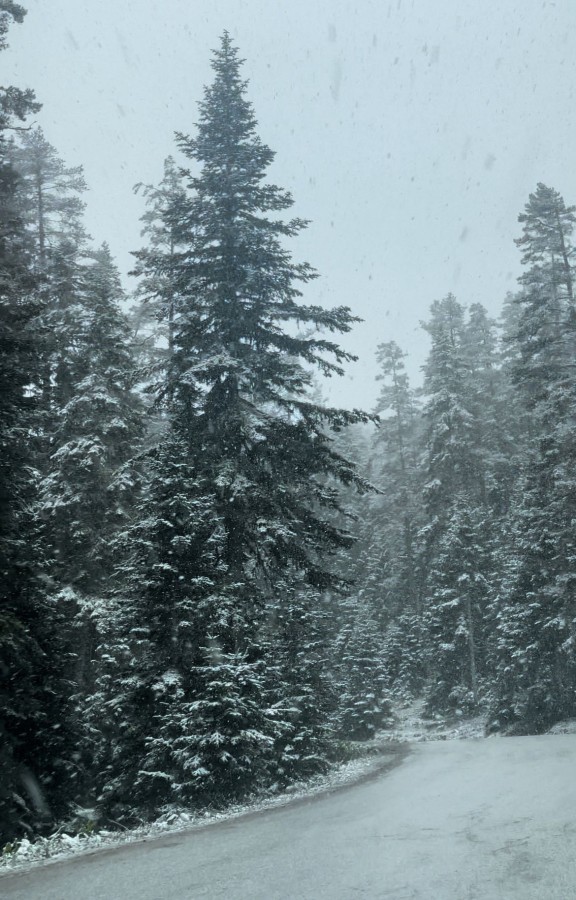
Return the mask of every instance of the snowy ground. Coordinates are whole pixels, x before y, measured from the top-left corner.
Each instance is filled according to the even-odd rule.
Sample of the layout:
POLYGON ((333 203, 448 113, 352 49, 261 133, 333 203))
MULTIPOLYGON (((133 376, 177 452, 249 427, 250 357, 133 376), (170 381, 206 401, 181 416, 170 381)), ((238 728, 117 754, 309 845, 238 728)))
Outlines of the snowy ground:
POLYGON ((70 834, 62 827, 54 835, 31 842, 25 839, 17 844, 12 851, 0 855, 0 872, 26 868, 52 860, 135 842, 235 818, 256 811, 284 806, 289 803, 356 783, 393 765, 400 753, 393 745, 424 741, 483 736, 483 721, 479 719, 463 721, 457 725, 447 725, 442 719, 425 721, 423 717, 423 702, 417 701, 400 707, 396 710, 394 727, 379 734, 373 741, 358 746, 359 752, 367 755, 335 768, 325 776, 317 777, 306 783, 296 784, 281 794, 258 799, 220 813, 205 813, 196 815, 183 811, 166 816, 151 824, 123 831, 100 830, 92 833, 70 834))
POLYGON ((118 900, 269 900, 350 900, 355 897, 386 900, 574 900, 576 896, 576 733, 525 737, 417 741, 408 748, 401 765, 394 766, 382 777, 368 778, 349 788, 212 825, 157 837, 24 872, 6 873, 0 880, 0 894, 7 900, 118 900))
POLYGON ((390 742, 386 734, 386 746, 381 746, 380 740, 372 742, 364 748, 368 755, 337 767, 325 775, 292 786, 280 794, 262 797, 241 805, 234 806, 222 812, 208 812, 193 814, 184 810, 167 815, 150 824, 122 831, 101 830, 91 833, 69 834, 63 827, 51 836, 31 842, 25 839, 16 844, 13 851, 5 851, 0 857, 0 874, 10 871, 26 869, 45 863, 105 849, 110 849, 159 837, 236 819, 251 813, 284 807, 297 801, 309 799, 355 784, 382 772, 394 765, 402 756, 398 748, 389 746, 390 742))
POLYGON ((406 742, 412 743, 425 741, 479 738, 484 737, 485 717, 465 718, 455 717, 454 721, 448 722, 440 716, 436 718, 425 718, 424 713, 424 700, 419 700, 399 707, 395 710, 395 724, 393 728, 379 735, 379 741, 406 742))
MULTIPOLYGON (((381 733, 371 742, 358 746, 367 755, 336 768, 326 775, 294 786, 281 794, 264 797, 230 809, 225 812, 196 814, 184 811, 172 813, 151 824, 121 832, 102 830, 89 834, 70 834, 63 828, 50 837, 31 842, 23 840, 11 851, 0 855, 0 873, 26 869, 42 864, 104 849, 108 849, 196 829, 221 822, 232 821, 251 813, 284 807, 295 802, 313 798, 363 781, 391 768, 405 755, 401 745, 425 742, 483 738, 485 721, 481 718, 456 720, 448 723, 441 718, 424 719, 422 701, 417 701, 397 708, 394 727, 381 733)), ((576 720, 558 724, 551 730, 554 735, 576 733, 576 720)))

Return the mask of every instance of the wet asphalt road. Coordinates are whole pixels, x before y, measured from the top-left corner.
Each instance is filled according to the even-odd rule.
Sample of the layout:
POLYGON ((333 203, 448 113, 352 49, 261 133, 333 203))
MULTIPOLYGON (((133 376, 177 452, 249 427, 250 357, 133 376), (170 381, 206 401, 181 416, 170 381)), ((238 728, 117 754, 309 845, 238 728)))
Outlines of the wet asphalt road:
POLYGON ((6 900, 249 900, 381 900, 576 900, 576 735, 417 743, 398 766, 373 779, 319 798, 192 831, 80 857, 29 871, 0 876, 0 897, 6 900))

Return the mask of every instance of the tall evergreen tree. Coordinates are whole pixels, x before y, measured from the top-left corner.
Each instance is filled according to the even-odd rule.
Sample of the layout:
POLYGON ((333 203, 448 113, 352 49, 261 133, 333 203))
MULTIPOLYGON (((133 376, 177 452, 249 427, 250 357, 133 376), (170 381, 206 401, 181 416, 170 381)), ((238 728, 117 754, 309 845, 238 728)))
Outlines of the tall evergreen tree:
POLYGON ((389 724, 391 711, 387 688, 387 681, 384 657, 384 644, 372 610, 368 603, 356 600, 350 606, 349 620, 342 628, 335 643, 339 662, 337 686, 339 690, 338 723, 340 733, 345 739, 364 740, 374 737, 377 731, 389 724))
POLYGON ((307 264, 294 264, 284 242, 306 225, 300 218, 286 221, 276 216, 291 207, 291 195, 263 180, 274 155, 256 136, 256 122, 240 72, 241 61, 227 33, 213 57, 214 81, 204 94, 196 137, 177 136, 178 147, 194 167, 187 176, 187 192, 167 212, 178 252, 152 248, 138 256, 146 277, 158 277, 162 286, 158 299, 164 316, 173 315, 173 347, 166 376, 157 387, 158 402, 168 403, 169 434, 153 455, 151 490, 133 534, 135 585, 124 608, 125 646, 135 649, 131 661, 126 658, 122 715, 129 716, 137 752, 111 762, 116 778, 113 800, 123 802, 133 791, 147 811, 173 799, 220 801, 243 793, 265 776, 276 778, 274 753, 282 718, 273 700, 283 692, 269 682, 265 665, 267 603, 278 575, 293 568, 314 590, 340 586, 341 580, 325 565, 324 557, 350 542, 348 531, 328 518, 340 506, 334 481, 364 485, 351 464, 334 449, 327 432, 369 418, 362 413, 323 408, 309 400, 310 366, 335 375, 350 356, 327 338, 294 336, 289 325, 298 323, 329 331, 348 331, 354 320, 347 308, 329 310, 301 303, 299 287, 316 275, 307 264))
POLYGON ((518 470, 516 458, 520 450, 521 431, 516 427, 516 403, 511 400, 508 374, 504 366, 496 322, 489 317, 485 308, 480 304, 472 304, 463 334, 463 353, 467 368, 469 387, 469 406, 473 419, 473 442, 478 457, 479 499, 482 506, 488 508, 496 518, 501 518, 509 512, 511 497, 518 470))
POLYGON ((75 378, 74 370, 78 359, 77 334, 83 318, 80 303, 82 256, 87 247, 87 237, 82 221, 84 206, 81 195, 86 188, 81 167, 69 168, 58 155, 56 150, 45 138, 40 128, 21 134, 11 149, 11 160, 19 176, 18 208, 31 238, 32 262, 38 276, 43 305, 42 324, 44 335, 42 364, 39 368, 44 410, 44 444, 49 445, 61 407, 71 396, 75 378))
POLYGON ((276 583, 274 591, 269 598, 266 613, 268 649, 266 662, 268 679, 273 688, 273 699, 278 705, 282 723, 274 748, 278 784, 285 785, 295 777, 306 777, 326 770, 329 758, 333 753, 333 741, 342 705, 341 685, 342 679, 338 677, 341 660, 336 654, 335 640, 341 621, 333 593, 316 591, 306 583, 297 569, 288 569, 276 583))
POLYGON ((576 449, 574 445, 576 397, 574 350, 576 346, 576 313, 574 293, 574 252, 572 234, 576 218, 576 208, 566 206, 558 192, 540 183, 519 218, 524 230, 518 242, 526 269, 520 280, 522 288, 517 300, 521 310, 516 337, 517 351, 513 371, 520 396, 532 412, 533 436, 523 483, 522 500, 514 520, 514 530, 500 612, 496 698, 493 707, 495 724, 527 731, 540 731, 562 717, 576 714, 575 610, 574 601, 576 546, 573 535, 573 512, 576 499, 576 449))
POLYGON ((83 233, 82 218, 84 207, 80 195, 86 188, 82 167, 67 168, 56 150, 46 139, 41 129, 22 132, 12 149, 12 160, 20 179, 19 202, 23 218, 27 221, 35 243, 39 269, 45 270, 50 250, 56 248, 64 238, 78 242, 83 233))
MULTIPOLYGON (((35 831, 64 809, 70 797, 73 778, 70 715, 66 698, 69 691, 62 670, 66 654, 56 608, 43 580, 42 554, 29 512, 34 489, 33 461, 29 453, 30 437, 38 428, 37 401, 34 391, 40 345, 38 287, 32 272, 32 249, 19 211, 18 178, 12 163, 8 129, 39 108, 31 92, 9 87, 0 89, 0 570, 2 577, 0 581, 0 843, 35 831)), ((25 12, 19 5, 7 1, 0 4, 0 50, 6 47, 6 34, 11 21, 22 22, 25 12)))
POLYGON ((380 371, 377 377, 381 385, 376 411, 381 417, 381 423, 375 437, 374 478, 383 495, 374 498, 373 505, 378 511, 379 522, 375 532, 389 561, 388 599, 383 598, 389 616, 402 612, 417 612, 418 594, 415 580, 416 556, 416 536, 419 523, 420 489, 417 471, 418 459, 419 412, 414 393, 410 386, 404 363, 405 355, 394 342, 380 344, 377 354, 380 371))
POLYGON ((485 543, 489 530, 485 523, 488 512, 488 465, 485 443, 490 438, 481 425, 493 416, 484 411, 476 392, 476 380, 491 378, 492 351, 489 326, 478 308, 470 322, 466 322, 463 307, 451 295, 432 305, 430 322, 425 326, 433 340, 425 371, 424 391, 428 396, 424 409, 426 424, 424 456, 424 496, 426 520, 420 532, 419 576, 422 594, 422 605, 427 625, 429 678, 428 703, 431 709, 469 708, 479 701, 479 672, 484 669, 485 630, 491 596, 484 588, 491 578, 491 565, 485 559, 489 551, 485 543), (475 347, 469 348, 475 333, 475 347))
POLYGON ((372 476, 382 494, 369 500, 372 512, 365 531, 370 531, 369 546, 373 547, 372 563, 380 562, 380 576, 375 575, 378 568, 368 564, 366 568, 374 590, 378 590, 382 607, 381 620, 384 626, 384 660, 389 688, 397 695, 413 695, 421 691, 425 674, 424 632, 422 614, 422 598, 418 575, 419 530, 422 525, 421 478, 419 465, 422 419, 415 392, 410 386, 404 363, 405 354, 393 341, 379 345, 377 352, 380 387, 376 410, 381 419, 374 441, 372 476))
POLYGON ((478 494, 481 490, 476 448, 473 435, 474 427, 471 405, 469 372, 463 346, 463 339, 465 323, 463 307, 452 294, 432 304, 430 321, 424 325, 433 341, 425 369, 424 393, 427 397, 423 412, 426 425, 424 459, 426 482, 424 492, 428 522, 426 529, 426 543, 431 546, 437 534, 442 532, 455 496, 460 493, 478 494))
POLYGON ((447 526, 440 539, 429 576, 426 622, 430 640, 428 656, 432 683, 427 696, 428 706, 433 710, 469 712, 476 710, 487 689, 486 683, 490 618, 489 611, 494 589, 492 549, 493 545, 489 516, 480 507, 470 507, 465 496, 460 495, 453 506, 447 526))
POLYGON ((93 594, 101 591, 109 570, 114 524, 120 525, 128 515, 129 504, 123 497, 118 472, 137 451, 140 429, 139 402, 132 392, 134 374, 127 323, 119 307, 124 298, 118 272, 105 244, 100 250, 88 252, 84 265, 78 271, 74 301, 79 320, 75 329, 73 380, 62 393, 63 400, 52 439, 52 452, 41 490, 41 513, 52 540, 58 581, 93 594))
MULTIPOLYGON (((96 251, 90 249, 82 218, 84 206, 80 196, 86 187, 81 167, 68 168, 39 129, 23 133, 10 155, 19 176, 18 207, 31 241, 31 261, 37 276, 42 305, 40 324, 44 338, 37 372, 42 411, 36 435, 36 463, 40 475, 34 508, 45 553, 46 572, 62 626, 62 636, 74 649, 74 658, 67 659, 67 674, 74 686, 70 690, 85 728, 89 720, 86 703, 95 679, 99 619, 107 613, 106 596, 109 590, 110 569, 117 558, 115 535, 128 522, 139 476, 125 465, 136 452, 141 430, 139 403, 133 391, 134 366, 129 346, 129 328, 119 307, 126 300, 107 245, 96 251)), ((89 780, 86 764, 82 792, 88 790, 89 780)), ((87 764, 92 751, 82 754, 87 764)), ((93 731, 89 743, 99 739, 93 731)), ((78 749, 86 746, 86 734, 78 749)))
MULTIPOLYGON (((170 278, 147 266, 148 250, 142 250, 133 274, 142 277, 137 289, 131 315, 139 364, 145 384, 159 380, 162 367, 166 365, 173 352, 173 334, 175 307, 175 294, 170 278)), ((184 248, 178 244, 179 232, 174 214, 185 198, 184 176, 172 156, 165 158, 163 177, 158 186, 137 184, 134 192, 141 192, 146 199, 147 208, 141 219, 143 226, 141 234, 149 240, 149 252, 154 255, 160 253, 170 257, 184 248)))
POLYGON ((82 264, 73 261, 75 275, 70 307, 75 309, 74 344, 69 353, 67 379, 62 379, 58 391, 60 406, 55 416, 49 456, 40 485, 38 509, 43 525, 44 542, 51 559, 51 574, 62 606, 73 629, 77 652, 76 681, 85 692, 92 682, 91 662, 97 640, 95 625, 103 610, 103 600, 109 590, 110 573, 117 556, 115 537, 129 522, 139 482, 137 468, 127 464, 137 453, 142 430, 140 403, 133 391, 134 365, 129 343, 129 327, 120 307, 125 297, 108 246, 104 245, 100 250, 88 252, 82 264))

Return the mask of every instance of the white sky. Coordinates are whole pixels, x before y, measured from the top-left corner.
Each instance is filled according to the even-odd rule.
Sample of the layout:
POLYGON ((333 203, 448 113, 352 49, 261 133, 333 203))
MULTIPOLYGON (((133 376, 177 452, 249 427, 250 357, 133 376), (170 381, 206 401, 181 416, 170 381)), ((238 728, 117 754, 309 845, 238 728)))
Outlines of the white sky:
POLYGON ((87 224, 96 241, 108 240, 123 273, 131 268, 130 250, 138 249, 142 199, 131 192, 136 181, 158 182, 165 156, 174 152, 173 131, 193 132, 204 84, 211 82, 210 52, 226 27, 241 50, 262 139, 277 153, 270 178, 294 194, 294 213, 313 222, 292 245, 295 258, 308 260, 323 276, 306 290, 305 301, 333 305, 345 304, 366 321, 340 342, 361 357, 345 378, 330 382, 330 402, 371 408, 377 394, 374 355, 377 343, 394 339, 411 355, 410 371, 416 382, 428 346, 419 326, 431 302, 452 290, 462 303, 483 302, 495 315, 519 273, 519 254, 512 240, 520 234, 517 217, 539 180, 558 189, 569 203, 576 202, 576 1, 567 0, 229 0, 21 0, 29 10, 24 24, 11 29, 9 50, 2 54, 3 82, 33 87, 44 107, 35 120, 69 165, 83 164, 89 186, 87 224))

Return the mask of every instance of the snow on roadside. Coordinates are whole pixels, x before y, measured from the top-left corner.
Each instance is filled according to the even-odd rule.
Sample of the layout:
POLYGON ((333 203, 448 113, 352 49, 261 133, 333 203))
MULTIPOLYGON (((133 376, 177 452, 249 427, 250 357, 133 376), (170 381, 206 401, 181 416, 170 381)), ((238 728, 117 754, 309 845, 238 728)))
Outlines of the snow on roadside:
MULTIPOLYGON (((394 724, 392 728, 380 734, 379 738, 381 745, 387 741, 399 743, 411 743, 427 741, 477 739, 486 737, 486 717, 481 715, 473 717, 455 716, 449 721, 441 716, 431 717, 425 715, 425 701, 420 699, 415 701, 401 705, 395 709, 394 724)), ((570 719, 557 723, 549 729, 548 734, 576 734, 576 719, 570 719)), ((500 737, 499 733, 492 733, 490 737, 500 737)))
MULTIPOLYGON (((202 827, 256 812, 281 807, 298 800, 306 800, 358 782, 392 766, 400 755, 398 745, 428 741, 475 739, 484 738, 485 720, 482 716, 448 722, 441 718, 425 718, 423 701, 419 700, 396 709, 393 727, 381 732, 371 741, 358 746, 361 757, 336 767, 325 775, 293 785, 281 793, 265 796, 220 812, 191 813, 185 810, 174 811, 149 824, 121 832, 101 830, 86 834, 69 835, 62 830, 47 838, 39 838, 32 842, 25 839, 16 844, 13 851, 0 854, 0 874, 103 849, 112 849, 125 844, 150 840, 160 836, 202 827)), ((550 730, 551 734, 576 733, 576 720, 568 720, 557 724, 550 730)))
POLYGON ((193 813, 183 810, 175 811, 151 823, 121 832, 104 830, 70 835, 61 830, 46 838, 39 837, 33 843, 24 838, 16 844, 13 851, 0 853, 0 876, 10 871, 26 869, 36 865, 45 864, 80 854, 115 848, 126 844, 149 840, 160 836, 202 827, 256 812, 281 807, 298 800, 306 800, 358 782, 393 765, 399 755, 398 749, 380 746, 379 742, 371 742, 365 747, 367 755, 338 766, 323 776, 317 776, 305 782, 296 783, 280 793, 228 808, 220 812, 193 813))
POLYGON ((430 718, 425 716, 424 709, 425 701, 421 699, 399 707, 395 711, 395 723, 390 730, 380 735, 380 741, 390 741, 402 743, 459 739, 476 739, 485 737, 485 729, 486 719, 482 716, 470 718, 455 718, 449 722, 441 716, 430 718))
POLYGON ((392 765, 399 754, 394 745, 433 740, 444 740, 460 738, 476 738, 484 736, 484 719, 465 720, 449 727, 444 720, 428 720, 424 718, 424 701, 417 701, 397 708, 393 727, 381 732, 371 741, 358 745, 359 758, 335 767, 324 776, 318 776, 308 781, 294 784, 281 793, 264 796, 220 812, 193 813, 185 810, 177 810, 151 823, 123 831, 100 830, 89 833, 67 834, 63 828, 47 838, 38 838, 32 842, 24 838, 14 846, 14 851, 0 854, 0 874, 103 849, 111 849, 125 844, 149 840, 163 835, 205 826, 251 813, 283 806, 298 800, 308 799, 355 783, 392 765))
POLYGON ((551 728, 548 733, 553 734, 576 734, 576 719, 570 719, 558 723, 551 728))

